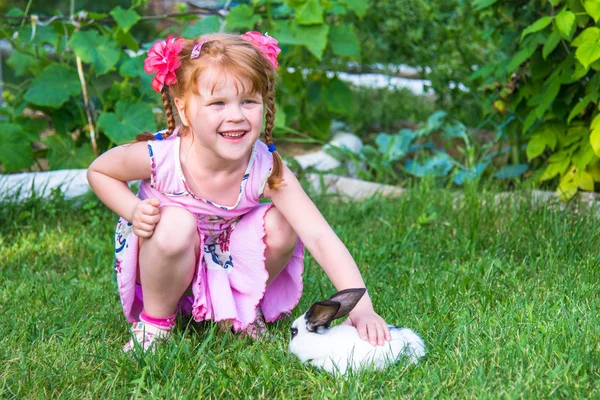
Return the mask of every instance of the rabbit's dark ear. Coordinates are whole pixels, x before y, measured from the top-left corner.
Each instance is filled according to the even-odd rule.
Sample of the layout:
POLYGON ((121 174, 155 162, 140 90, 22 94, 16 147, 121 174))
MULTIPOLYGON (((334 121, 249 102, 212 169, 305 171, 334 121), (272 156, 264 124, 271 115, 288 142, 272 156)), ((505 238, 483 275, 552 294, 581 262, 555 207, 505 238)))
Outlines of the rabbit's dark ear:
POLYGON ((314 303, 306 313, 305 315, 307 330, 311 332, 315 332, 318 327, 323 326, 327 328, 330 324, 337 312, 340 307, 340 303, 326 300, 320 302, 314 303))
POLYGON ((367 289, 365 288, 355 288, 351 289, 346 289, 332 295, 329 301, 341 303, 339 309, 333 318, 333 319, 337 319, 345 316, 350 313, 363 296, 367 289))

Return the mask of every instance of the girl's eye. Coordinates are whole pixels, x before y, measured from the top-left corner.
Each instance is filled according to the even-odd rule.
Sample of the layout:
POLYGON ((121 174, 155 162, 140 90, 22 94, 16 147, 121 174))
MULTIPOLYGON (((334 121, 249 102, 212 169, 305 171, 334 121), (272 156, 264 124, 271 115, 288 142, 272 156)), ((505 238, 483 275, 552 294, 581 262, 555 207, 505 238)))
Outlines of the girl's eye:
POLYGON ((218 102, 214 102, 209 105, 215 105, 220 106, 224 105, 224 102, 220 101, 216 101, 218 102))
POLYGON ((252 99, 247 99, 243 102, 249 104, 257 104, 258 102, 256 100, 252 99))

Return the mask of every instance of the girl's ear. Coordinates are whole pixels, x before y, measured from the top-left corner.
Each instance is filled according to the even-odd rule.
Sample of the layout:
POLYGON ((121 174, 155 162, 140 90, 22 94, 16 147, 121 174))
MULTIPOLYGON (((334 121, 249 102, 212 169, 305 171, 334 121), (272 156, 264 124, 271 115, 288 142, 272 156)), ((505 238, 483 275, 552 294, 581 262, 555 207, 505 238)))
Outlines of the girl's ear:
POLYGON ((185 126, 189 126, 189 124, 185 114, 185 103, 182 99, 178 98, 174 98, 174 102, 177 109, 178 114, 183 125, 185 126))

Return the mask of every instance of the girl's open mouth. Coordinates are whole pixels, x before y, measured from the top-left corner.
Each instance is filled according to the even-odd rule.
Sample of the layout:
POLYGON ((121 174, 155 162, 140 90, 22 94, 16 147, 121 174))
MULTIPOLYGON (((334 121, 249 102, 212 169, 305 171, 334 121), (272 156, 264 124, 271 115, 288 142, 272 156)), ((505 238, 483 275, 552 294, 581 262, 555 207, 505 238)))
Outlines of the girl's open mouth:
POLYGON ((227 132, 220 132, 220 135, 229 140, 234 140, 242 138, 246 133, 246 131, 231 131, 227 132))

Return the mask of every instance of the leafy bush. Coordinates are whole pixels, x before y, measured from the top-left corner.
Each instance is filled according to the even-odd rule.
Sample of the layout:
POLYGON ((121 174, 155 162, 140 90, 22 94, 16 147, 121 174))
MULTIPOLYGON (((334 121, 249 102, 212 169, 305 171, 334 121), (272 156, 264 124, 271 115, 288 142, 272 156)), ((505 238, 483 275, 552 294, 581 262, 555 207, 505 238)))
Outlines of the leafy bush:
POLYGON ((425 121, 435 110, 435 101, 432 97, 414 94, 410 89, 404 88, 395 89, 385 88, 368 88, 361 87, 352 89, 355 101, 352 115, 344 116, 340 119, 353 127, 354 132, 364 140, 369 140, 369 132, 396 131, 404 124, 425 121))
POLYGON ((477 85, 467 79, 473 72, 473 66, 482 65, 495 53, 496 44, 491 38, 483 34, 493 22, 482 20, 470 1, 458 0, 405 1, 387 0, 370 0, 368 10, 363 21, 359 36, 363 49, 363 63, 368 64, 380 63, 393 65, 404 64, 417 68, 422 77, 431 81, 431 87, 437 96, 437 107, 446 110, 472 127, 478 125, 483 117, 477 85))
MULTIPOLYGON (((346 148, 327 145, 324 149, 327 153, 341 161, 349 161, 354 164, 356 173, 360 178, 381 183, 395 184, 403 180, 414 178, 435 178, 444 182, 462 185, 466 182, 480 179, 486 171, 492 170, 492 162, 506 153, 510 148, 502 145, 506 133, 502 125, 490 141, 480 143, 476 140, 475 134, 459 121, 451 120, 445 111, 438 111, 430 116, 425 124, 416 130, 402 129, 395 134, 379 133, 374 141, 374 145, 366 144, 357 154, 346 148)), ((526 164, 506 166, 494 172, 493 176, 500 179, 515 178, 526 172, 529 168, 526 164)))
POLYGON ((536 176, 539 181, 557 181, 558 191, 563 199, 569 199, 579 190, 593 191, 596 182, 600 182, 600 119, 597 108, 600 95, 600 29, 596 26, 600 16, 600 7, 596 0, 563 0, 539 1, 477 0, 476 5, 482 16, 494 24, 488 34, 501 44, 501 56, 497 62, 489 62, 470 77, 481 84, 480 89, 487 97, 486 112, 509 121, 508 130, 512 148, 512 162, 518 164, 526 160, 541 171, 536 176))

